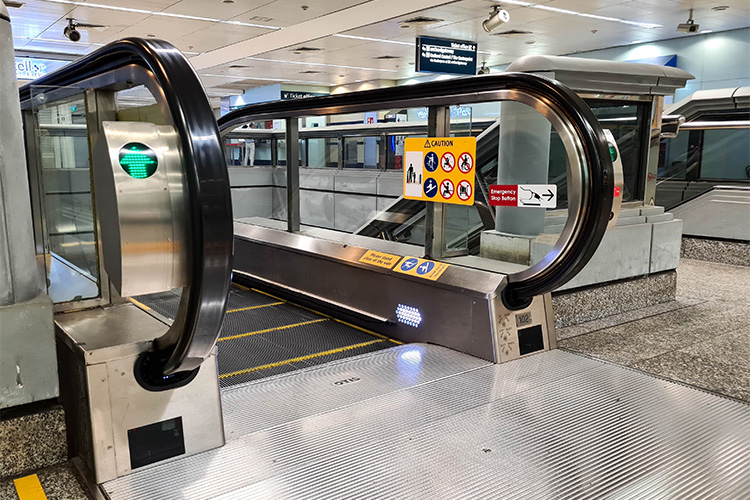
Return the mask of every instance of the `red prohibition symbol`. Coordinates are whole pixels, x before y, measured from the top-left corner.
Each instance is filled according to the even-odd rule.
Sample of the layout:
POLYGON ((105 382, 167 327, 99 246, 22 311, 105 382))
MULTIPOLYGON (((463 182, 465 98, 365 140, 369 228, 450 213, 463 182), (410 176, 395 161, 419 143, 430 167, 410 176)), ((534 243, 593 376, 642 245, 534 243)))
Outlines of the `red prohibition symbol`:
POLYGON ((455 192, 455 188, 453 182, 448 179, 444 179, 440 185, 440 193, 443 198, 447 200, 451 198, 455 192))
POLYGON ((458 166, 459 170, 463 173, 469 173, 472 169, 474 160, 471 154, 467 152, 465 152, 459 155, 458 166))
POLYGON ((441 168, 446 172, 451 172, 455 166, 456 162, 455 157, 451 152, 445 152, 441 158, 441 168))

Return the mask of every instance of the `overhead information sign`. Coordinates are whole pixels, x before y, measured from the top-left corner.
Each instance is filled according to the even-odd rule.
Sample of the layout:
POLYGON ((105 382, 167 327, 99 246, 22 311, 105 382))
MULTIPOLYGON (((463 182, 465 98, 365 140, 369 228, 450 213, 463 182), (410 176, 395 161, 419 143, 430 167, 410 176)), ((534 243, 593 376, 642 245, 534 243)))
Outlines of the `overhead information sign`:
POLYGON ((490 185, 489 202, 491 206, 507 206, 533 208, 556 208, 557 204, 557 186, 554 184, 528 184, 524 185, 490 185))
POLYGON ((404 257, 399 263, 394 270, 400 273, 406 274, 434 281, 438 279, 445 271, 450 266, 447 264, 414 257, 404 257))
POLYGON ((474 205, 476 149, 476 137, 449 137, 447 138, 405 138, 404 169, 404 198, 411 199, 465 205, 474 205))
POLYGON ((390 269, 397 263, 401 256, 369 250, 358 260, 360 262, 390 269))
POLYGON ((416 38, 416 72, 445 73, 475 75, 477 64, 477 46, 476 42, 445 39, 423 36, 416 38))

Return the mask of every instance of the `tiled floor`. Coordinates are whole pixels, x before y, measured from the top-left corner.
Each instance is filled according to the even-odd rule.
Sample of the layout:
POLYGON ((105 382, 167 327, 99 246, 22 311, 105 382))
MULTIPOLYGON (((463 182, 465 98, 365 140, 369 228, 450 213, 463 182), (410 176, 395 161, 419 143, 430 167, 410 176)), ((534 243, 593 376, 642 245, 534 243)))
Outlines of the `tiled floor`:
POLYGON ((670 379, 686 383, 735 398, 750 402, 750 267, 737 266, 694 260, 682 259, 677 273, 677 301, 566 328, 559 331, 559 347, 628 366, 670 379))

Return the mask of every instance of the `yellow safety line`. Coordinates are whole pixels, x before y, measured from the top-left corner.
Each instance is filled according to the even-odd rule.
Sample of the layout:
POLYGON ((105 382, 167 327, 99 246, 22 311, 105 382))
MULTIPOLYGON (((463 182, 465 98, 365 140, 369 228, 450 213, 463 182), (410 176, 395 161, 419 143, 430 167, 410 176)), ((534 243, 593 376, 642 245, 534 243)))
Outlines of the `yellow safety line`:
POLYGON ((231 313, 238 312, 255 309, 284 304, 284 302, 277 302, 273 303, 265 304, 253 306, 228 310, 227 309, 226 313, 231 313))
POLYGON ((221 380, 222 379, 253 372, 285 365, 329 355, 347 351, 385 341, 383 339, 379 339, 362 343, 339 348, 313 354, 298 357, 264 365, 228 373, 220 375, 221 380))
MULTIPOLYGON (((298 304, 292 303, 295 306, 339 323, 379 338, 393 343, 397 345, 403 345, 403 342, 398 341, 377 333, 350 323, 336 318, 320 312, 298 304)), ((283 299, 258 289, 245 287, 234 282, 233 284, 245 290, 253 291, 267 296, 283 303, 288 302, 283 299)), ((234 310, 226 312, 236 312, 234 310)))
POLYGON ((151 308, 133 298, 129 298, 129 300, 137 306, 145 310, 151 310, 151 308))
POLYGON ((233 281, 232 285, 244 290, 249 290, 249 288, 234 282, 233 281))
POLYGON ((329 320, 326 318, 318 319, 294 324, 271 328, 263 330, 251 332, 224 337, 219 338, 217 342, 246 337, 270 332, 283 330, 292 328, 321 322, 329 320))
POLYGON ((271 294, 258 289, 252 288, 249 290, 256 292, 274 299, 279 301, 288 302, 282 298, 275 296, 271 294))
POLYGON ((14 484, 19 498, 21 500, 47 500, 47 498, 37 475, 33 474, 28 476, 22 477, 14 480, 14 484))
POLYGON ((403 343, 399 341, 395 340, 383 335, 369 330, 339 319, 303 306, 295 304, 295 306, 324 317, 328 319, 365 333, 391 342, 398 345, 402 345, 403 343))

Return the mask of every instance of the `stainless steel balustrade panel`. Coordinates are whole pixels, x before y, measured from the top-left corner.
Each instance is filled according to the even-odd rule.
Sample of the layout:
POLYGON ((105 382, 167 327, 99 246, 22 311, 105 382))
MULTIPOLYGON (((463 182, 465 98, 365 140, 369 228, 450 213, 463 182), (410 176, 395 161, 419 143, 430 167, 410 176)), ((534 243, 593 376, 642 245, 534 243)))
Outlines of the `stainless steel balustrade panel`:
POLYGON ((509 363, 470 368, 440 377, 418 378, 448 360, 474 359, 436 346, 408 345, 244 386, 224 392, 224 408, 230 442, 223 448, 133 474, 103 485, 112 499, 140 499, 363 498, 536 498, 748 498, 750 493, 750 406, 625 368, 561 351, 545 352, 509 363), (317 385, 350 373, 360 375, 361 381, 340 385, 317 385), (396 372, 407 382, 384 387, 396 372), (359 398, 338 396, 336 389, 359 393, 359 398), (321 401, 334 403, 328 409, 321 401))

